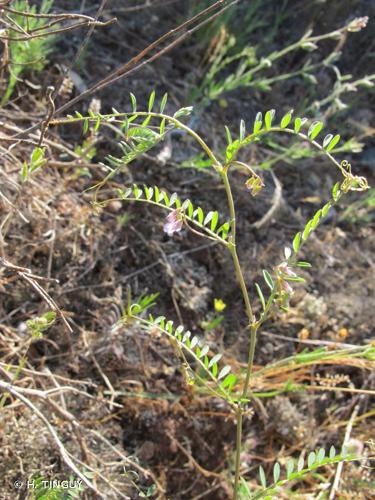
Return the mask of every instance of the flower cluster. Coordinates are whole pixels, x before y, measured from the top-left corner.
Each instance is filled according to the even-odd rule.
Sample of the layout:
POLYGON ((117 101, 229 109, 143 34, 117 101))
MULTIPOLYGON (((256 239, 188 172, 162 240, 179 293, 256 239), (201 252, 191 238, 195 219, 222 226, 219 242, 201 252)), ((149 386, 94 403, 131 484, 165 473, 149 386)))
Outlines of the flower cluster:
POLYGON ((246 182, 245 184, 247 189, 251 192, 252 196, 256 196, 263 188, 264 184, 262 180, 259 176, 254 173, 246 182))
POLYGON ((273 268, 275 274, 277 290, 278 291, 277 298, 281 309, 287 309, 290 297, 293 295, 294 291, 289 282, 289 281, 293 281, 298 280, 298 275, 294 272, 286 261, 273 268))

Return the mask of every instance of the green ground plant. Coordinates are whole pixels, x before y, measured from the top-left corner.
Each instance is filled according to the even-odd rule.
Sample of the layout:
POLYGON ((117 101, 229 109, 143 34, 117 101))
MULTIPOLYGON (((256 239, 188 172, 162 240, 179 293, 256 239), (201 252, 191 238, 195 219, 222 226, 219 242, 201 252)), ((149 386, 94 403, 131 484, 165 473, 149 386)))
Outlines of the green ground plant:
POLYGON ((375 190, 372 186, 362 200, 358 200, 348 206, 341 216, 341 219, 348 220, 355 223, 358 222, 365 222, 369 223, 373 220, 375 211, 375 190))
MULTIPOLYGON (((309 83, 315 85, 319 84, 315 75, 322 67, 336 73, 337 81, 332 93, 320 102, 316 102, 310 107, 321 108, 329 103, 335 102, 339 107, 341 102, 339 98, 345 92, 354 91, 356 86, 373 86, 374 75, 368 75, 355 81, 350 81, 351 75, 342 76, 337 65, 342 53, 334 48, 324 57, 314 58, 310 57, 304 58, 298 68, 288 71, 283 70, 279 63, 294 53, 304 51, 311 54, 319 49, 322 42, 329 41, 341 42, 348 33, 356 32, 366 27, 368 21, 367 17, 354 19, 338 29, 319 35, 314 35, 311 29, 307 30, 299 39, 279 50, 272 51, 265 55, 257 54, 263 47, 248 45, 243 46, 243 41, 236 39, 240 35, 230 33, 225 23, 217 27, 217 33, 213 35, 216 42, 209 57, 208 66, 200 85, 193 95, 193 102, 201 100, 203 108, 213 101, 221 98, 228 92, 241 88, 253 88, 266 92, 270 92, 275 83, 284 81, 297 77, 302 77, 309 83)), ((255 22, 249 25, 255 30, 259 26, 255 22)), ((245 33, 252 31, 246 25, 245 33)), ((280 20, 276 18, 276 26, 280 24, 280 20)), ((268 44, 272 41, 274 34, 268 44)), ((256 14, 251 11, 251 15, 256 14)))
POLYGON ((81 485, 78 487, 74 478, 70 477, 68 481, 64 481, 67 483, 62 486, 53 486, 51 481, 47 479, 41 477, 37 477, 29 481, 33 483, 33 487, 31 491, 30 500, 73 500, 81 497, 80 493, 85 489, 81 485))
POLYGON ((48 61, 47 57, 51 53, 54 42, 54 37, 50 35, 45 37, 42 36, 43 31, 49 23, 47 18, 33 17, 36 14, 48 14, 53 5, 53 0, 42 0, 39 10, 35 5, 30 7, 28 0, 18 0, 12 3, 13 10, 20 12, 20 14, 10 13, 8 17, 9 19, 9 27, 7 31, 8 38, 7 38, 10 61, 8 65, 9 77, 7 87, 1 101, 1 105, 5 105, 13 94, 17 81, 21 78, 24 73, 32 71, 41 71, 45 66, 48 61), (36 32, 38 32, 37 38, 31 35, 36 32))
MULTIPOLYGON (((272 29, 268 29, 263 39, 255 44, 249 44, 253 33, 262 28, 265 19, 258 13, 273 11, 261 2, 255 2, 240 14, 239 8, 231 10, 225 16, 208 29, 205 35, 208 40, 209 49, 203 79, 192 92, 192 99, 199 114, 215 100, 225 107, 229 106, 227 98, 234 91, 240 89, 253 89, 266 95, 273 91, 277 84, 284 85, 286 81, 298 78, 305 81, 306 96, 297 109, 298 113, 334 122, 342 111, 348 109, 346 102, 348 95, 360 91, 373 89, 375 74, 368 74, 356 79, 350 74, 342 74, 339 65, 342 53, 340 46, 344 44, 347 36, 366 28, 368 17, 354 18, 341 27, 320 35, 313 35, 313 30, 309 29, 296 41, 277 51, 271 49, 279 28, 287 19, 291 12, 285 1, 275 12, 272 19, 272 29), (323 72, 335 79, 332 86, 323 99, 317 90, 321 86, 316 75, 323 72), (321 55, 321 47, 326 42, 333 42, 332 48, 325 56, 321 55), (287 63, 293 55, 298 58, 298 62, 291 65, 287 63), (303 52, 308 53, 304 58, 303 52)), ((267 169, 282 161, 292 164, 303 158, 313 158, 321 153, 313 148, 307 148, 305 144, 287 142, 283 144, 274 141, 272 137, 264 140, 265 159, 255 166, 267 169)), ((363 144, 355 137, 344 142, 336 153, 348 152, 357 153, 362 151, 363 144)), ((202 159, 201 154, 186 162, 186 166, 200 168, 211 166, 211 162, 202 159)))
MULTIPOLYGON (((121 157, 109 156, 106 164, 102 165, 108 172, 103 182, 95 186, 94 205, 102 207, 113 201, 146 203, 168 212, 164 222, 164 231, 170 236, 186 228, 221 245, 231 256, 238 285, 242 293, 244 310, 248 326, 248 360, 246 369, 240 373, 233 373, 231 365, 221 364, 222 353, 216 353, 198 336, 194 336, 181 325, 176 326, 164 316, 155 316, 147 311, 155 305, 156 295, 146 296, 134 302, 130 298, 123 314, 122 322, 126 324, 136 324, 143 329, 168 338, 178 357, 187 383, 225 401, 236 415, 237 431, 233 477, 233 498, 271 498, 285 482, 297 479, 321 466, 336 462, 358 458, 348 455, 343 449, 338 455, 333 447, 327 456, 323 448, 309 454, 306 463, 303 457, 299 459, 296 471, 293 459, 287 463, 285 479, 281 479, 281 465, 276 463, 273 470, 273 480, 267 484, 264 472, 260 467, 260 485, 255 491, 251 491, 246 479, 241 477, 240 464, 243 419, 255 398, 263 395, 254 392, 254 381, 256 377, 253 368, 258 331, 275 310, 287 311, 290 298, 293 294, 293 286, 305 281, 300 275, 300 271, 311 267, 310 263, 299 258, 301 249, 305 248, 310 237, 344 195, 352 191, 365 191, 368 187, 366 179, 353 174, 349 163, 345 160, 338 162, 332 154, 340 139, 338 134, 327 134, 319 139, 323 126, 322 122, 294 116, 292 111, 277 119, 275 110, 269 110, 263 115, 258 113, 250 129, 241 120, 239 133, 235 135, 226 127, 227 146, 224 157, 217 156, 203 138, 180 119, 192 113, 192 108, 181 108, 172 115, 166 114, 167 95, 162 98, 159 109, 155 111, 155 92, 151 93, 146 111, 138 111, 136 96, 131 95, 132 111, 125 113, 114 111, 106 115, 98 114, 69 116, 65 119, 55 120, 52 124, 70 124, 82 122, 85 134, 92 128, 96 130, 108 123, 117 128, 124 138, 119 145, 122 152, 121 157), (248 178, 243 188, 254 198, 264 187, 263 181, 251 166, 237 160, 239 152, 251 144, 256 143, 273 134, 285 134, 307 142, 335 167, 341 179, 332 186, 331 198, 325 203, 295 236, 290 246, 283 249, 283 260, 272 267, 262 270, 263 284, 253 283, 251 295, 244 277, 244 264, 240 262, 237 250, 237 216, 230 177, 237 166, 247 172, 248 178), (101 199, 101 191, 106 182, 128 164, 165 139, 166 135, 177 128, 187 134, 199 145, 223 183, 229 216, 227 221, 216 209, 206 213, 189 199, 183 200, 175 193, 170 194, 159 186, 151 185, 134 185, 117 189, 117 197, 110 199, 101 199), (255 315, 253 305, 255 299, 261 303, 261 312, 255 315)), ((326 355, 324 349, 305 354, 298 362, 318 361, 326 355)), ((369 345, 361 347, 359 355, 374 360, 374 348, 369 345)), ((296 390, 290 386, 287 390, 296 390)))

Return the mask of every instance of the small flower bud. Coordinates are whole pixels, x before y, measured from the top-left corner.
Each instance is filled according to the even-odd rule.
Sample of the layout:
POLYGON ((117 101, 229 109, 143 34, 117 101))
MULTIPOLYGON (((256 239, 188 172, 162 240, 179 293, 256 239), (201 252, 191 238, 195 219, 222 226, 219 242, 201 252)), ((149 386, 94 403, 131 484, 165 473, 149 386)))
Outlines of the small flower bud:
POLYGON ((332 39, 339 40, 343 37, 343 33, 339 31, 336 31, 332 33, 331 36, 332 39))
POLYGON ((94 115, 98 115, 100 113, 101 109, 101 100, 97 98, 93 98, 90 103, 89 106, 88 111, 94 115))
POLYGON ((62 82, 60 88, 58 92, 60 96, 62 96, 64 98, 69 98, 72 92, 74 87, 74 83, 70 77, 65 77, 62 82))
POLYGON ((357 32, 365 28, 366 28, 369 18, 368 16, 363 16, 365 17, 356 18, 348 24, 347 30, 350 32, 357 32))
POLYGON ((262 58, 260 62, 260 65, 261 63, 262 67, 269 68, 272 66, 272 62, 268 59, 266 58, 262 58))
POLYGON ((251 192, 252 196, 256 196, 263 188, 264 184, 262 180, 258 175, 255 174, 247 180, 245 184, 247 189, 251 192))
POLYGON ((291 248, 287 247, 284 248, 284 253, 285 257, 287 260, 291 257, 292 253, 292 252, 291 248))

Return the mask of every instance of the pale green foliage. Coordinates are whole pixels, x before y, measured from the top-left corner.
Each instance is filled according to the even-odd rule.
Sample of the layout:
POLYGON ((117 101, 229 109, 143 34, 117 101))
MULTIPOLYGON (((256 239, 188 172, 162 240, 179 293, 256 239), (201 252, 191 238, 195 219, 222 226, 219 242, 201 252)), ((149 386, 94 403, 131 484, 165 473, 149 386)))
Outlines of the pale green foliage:
POLYGON ((300 39, 278 51, 272 52, 264 56, 258 56, 256 48, 251 46, 242 47, 237 45, 235 36, 222 31, 224 36, 217 35, 218 40, 218 47, 214 53, 208 70, 200 87, 200 91, 206 100, 213 100, 217 99, 227 92, 243 87, 251 87, 266 91, 271 91, 273 83, 284 81, 293 77, 300 76, 311 83, 317 84, 314 74, 320 66, 334 66, 340 54, 334 52, 324 59, 313 62, 311 58, 307 58, 299 69, 284 73, 279 70, 275 76, 268 76, 269 69, 279 60, 298 50, 309 52, 315 51, 318 47, 319 42, 330 39, 335 40, 340 39, 346 30, 346 26, 338 30, 318 36, 312 36, 311 30, 304 34, 300 39))
MULTIPOLYGON (((47 61, 47 57, 51 51, 54 41, 54 37, 50 35, 49 36, 32 38, 29 40, 9 40, 10 63, 8 67, 9 71, 9 79, 7 88, 1 102, 2 106, 7 103, 13 92, 18 79, 27 71, 41 71, 44 67, 47 61)), ((37 29, 41 35, 41 33, 48 20, 39 18, 28 17, 11 13, 10 16, 21 30, 26 33, 37 29)), ((40 13, 44 14, 49 12, 53 4, 53 0, 43 0, 38 11, 35 5, 29 7, 29 3, 25 0, 17 0, 11 4, 14 9, 21 12, 40 13)), ((20 34, 18 31, 8 30, 7 35, 13 38, 20 38, 20 34)))
POLYGON ((335 449, 332 445, 326 457, 326 449, 320 448, 315 451, 309 453, 306 461, 302 454, 296 462, 292 459, 288 460, 285 467, 285 478, 281 480, 282 471, 282 467, 277 461, 274 465, 272 473, 272 480, 267 486, 267 481, 265 472, 262 466, 259 467, 259 475, 260 489, 254 494, 252 494, 246 482, 242 481, 239 498, 245 500, 271 499, 277 494, 280 488, 289 482, 301 479, 308 474, 313 472, 318 468, 345 461, 357 460, 359 458, 348 454, 343 450, 341 454, 337 454, 335 449))
POLYGON ((256 115, 250 134, 246 129, 245 122, 241 122, 239 138, 234 140, 228 128, 226 128, 226 133, 228 145, 225 152, 226 162, 234 162, 238 153, 242 148, 254 142, 258 141, 264 136, 270 133, 287 133, 296 135, 311 143, 321 152, 330 152, 334 150, 340 141, 340 135, 326 134, 320 145, 316 140, 323 128, 323 123, 319 121, 314 121, 310 123, 307 118, 297 117, 293 117, 293 110, 290 111, 283 115, 280 121, 276 124, 276 111, 272 109, 266 112, 264 116, 260 112, 256 115), (307 124, 309 129, 305 129, 307 124))
POLYGON ((32 152, 29 163, 25 162, 23 164, 20 174, 23 182, 27 181, 30 175, 40 168, 45 165, 47 161, 45 158, 45 148, 36 147, 32 152))
POLYGON ((48 311, 41 316, 30 319, 26 321, 26 324, 33 337, 37 338, 42 336, 44 332, 52 326, 55 321, 56 317, 56 312, 52 311, 48 311))
MULTIPOLYGON (((259 111, 248 133, 245 121, 241 120, 238 138, 234 140, 228 126, 226 129, 227 145, 223 167, 216 165, 217 160, 205 144, 203 150, 211 159, 211 163, 218 171, 237 164, 249 170, 250 177, 246 184, 255 196, 263 186, 261 179, 249 166, 235 160, 241 149, 271 133, 286 133, 308 142, 322 154, 327 156, 336 166, 343 176, 343 182, 335 184, 332 191, 332 198, 308 221, 303 229, 293 238, 292 249, 287 249, 284 266, 288 274, 281 268, 276 267, 272 273, 263 269, 263 277, 270 291, 267 299, 258 283, 254 284, 262 306, 262 311, 258 321, 259 326, 267 319, 272 306, 277 306, 284 310, 288 307, 288 301, 291 291, 289 282, 304 282, 303 278, 297 275, 296 269, 311 266, 308 262, 298 261, 297 254, 312 233, 329 213, 332 206, 339 201, 343 193, 352 190, 365 190, 368 186, 365 178, 353 176, 350 165, 345 161, 339 164, 331 155, 340 141, 340 134, 326 134, 319 143, 319 136, 323 128, 322 121, 310 121, 306 118, 293 116, 293 109, 277 120, 276 110, 271 109, 263 115, 259 111)), ((166 133, 176 128, 191 130, 176 119, 191 112, 191 108, 182 108, 171 116, 163 114, 167 100, 166 94, 161 101, 159 113, 154 113, 155 93, 150 96, 147 112, 138 111, 136 97, 131 93, 132 112, 123 114, 114 110, 114 114, 84 117, 76 112, 77 118, 67 117, 71 121, 80 120, 84 122, 84 132, 88 130, 91 122, 95 122, 95 130, 103 123, 117 119, 127 138, 127 142, 121 141, 120 146, 124 153, 122 158, 108 157, 108 161, 114 169, 110 175, 116 173, 121 166, 130 162, 160 142, 166 133), (158 120, 159 133, 148 127, 152 118, 158 120), (139 117, 143 120, 141 124, 134 123, 139 117)), ((171 196, 158 186, 139 186, 135 184, 131 187, 117 190, 120 199, 126 201, 145 202, 170 211, 178 210, 184 221, 197 227, 202 235, 218 241, 226 245, 230 244, 231 223, 218 224, 219 212, 211 211, 205 215, 201 207, 195 208, 190 200, 182 201, 175 192, 171 196)), ((192 133, 193 137, 197 139, 196 134, 192 133)))
POLYGON ((81 498, 81 494, 84 490, 83 486, 78 484, 72 477, 69 478, 69 482, 68 487, 53 486, 49 483, 50 479, 41 477, 37 477, 30 481, 34 481, 33 487, 29 489, 29 495, 30 500, 72 500, 81 498))
MULTIPOLYGON (((320 209, 315 214, 306 224, 303 229, 294 236, 292 244, 292 249, 288 247, 284 249, 285 257, 284 267, 288 272, 288 274, 276 267, 272 278, 268 270, 263 270, 263 274, 264 280, 272 292, 266 301, 263 291, 257 282, 255 285, 262 307, 263 311, 261 317, 261 322, 267 314, 274 300, 278 301, 278 305, 284 310, 287 309, 288 300, 290 293, 285 292, 284 282, 305 282, 304 278, 297 275, 298 268, 307 268, 312 266, 309 262, 301 261, 297 260, 297 255, 312 234, 329 214, 330 210, 341 198, 344 193, 348 183, 347 177, 342 184, 336 183, 332 189, 332 198, 320 209)), ((364 182, 367 182, 362 178, 348 179, 351 184, 351 189, 355 188, 358 179, 364 182)))
POLYGON ((106 158, 107 164, 105 165, 110 172, 110 176, 117 172, 120 167, 129 163, 148 151, 162 141, 168 133, 178 126, 178 118, 190 115, 192 107, 184 107, 176 111, 172 117, 163 114, 167 103, 167 94, 164 95, 159 105, 159 109, 153 112, 155 101, 155 92, 152 92, 149 99, 148 108, 147 112, 137 110, 137 100, 134 94, 130 94, 131 99, 132 113, 120 113, 113 108, 113 113, 109 115, 95 114, 89 110, 89 117, 83 117, 82 114, 76 111, 75 117, 68 115, 69 121, 83 121, 83 133, 87 133, 91 124, 93 124, 93 132, 97 132, 101 126, 109 122, 119 126, 119 131, 125 138, 117 144, 122 152, 121 158, 109 154, 106 158), (135 120, 143 118, 143 122, 135 124, 135 120), (150 124, 152 119, 158 123, 156 127, 154 123, 150 124))
POLYGON ((197 336, 193 336, 190 331, 184 329, 182 325, 175 327, 172 320, 168 321, 163 315, 155 318, 151 315, 147 318, 142 317, 140 314, 145 308, 141 305, 145 298, 140 299, 142 300, 130 305, 122 318, 125 323, 131 320, 136 320, 140 326, 148 331, 152 331, 153 336, 157 332, 159 335, 164 334, 170 339, 172 345, 176 348, 177 352, 180 357, 186 378, 189 384, 194 384, 201 385, 216 395, 231 403, 233 402, 232 390, 238 378, 232 373, 230 365, 224 365, 220 369, 218 363, 222 356, 221 354, 210 355, 210 348, 197 336), (193 368, 192 361, 196 363, 196 369, 193 368), (190 359, 186 359, 186 354, 190 359))
MULTIPOLYGON (((252 143, 260 141, 269 141, 268 144, 274 149, 280 149, 283 153, 270 160, 265 160, 260 167, 264 168, 269 168, 278 161, 287 157, 292 159, 296 159, 321 155, 327 152, 336 152, 351 149, 351 144, 346 143, 343 148, 339 149, 338 145, 341 138, 339 134, 326 134, 321 140, 319 136, 323 129, 323 123, 320 121, 311 121, 304 117, 294 117, 294 113, 292 109, 277 120, 276 110, 269 110, 264 115, 260 112, 257 114, 253 123, 248 131, 245 121, 241 120, 238 138, 234 138, 235 134, 230 131, 228 127, 225 127, 225 131, 227 146, 221 156, 224 157, 226 162, 234 163, 240 150, 252 143), (295 143, 288 147, 284 147, 270 140, 269 137, 276 133, 286 133, 296 135, 300 138, 304 139, 304 143, 295 143), (312 148, 306 148, 306 142, 311 144, 312 148)), ((213 165, 212 161, 204 160, 201 154, 189 162, 185 162, 185 166, 191 166, 199 168, 206 168, 213 165)))
MULTIPOLYGON (((288 79, 299 77, 306 81, 311 105, 302 104, 301 110, 307 114, 326 118, 351 107, 343 101, 345 94, 356 92, 362 89, 372 89, 375 83, 375 74, 369 74, 356 79, 350 74, 342 75, 338 65, 342 53, 335 48, 325 57, 319 57, 320 43, 326 40, 343 40, 346 35, 353 31, 351 25, 356 24, 362 29, 366 24, 361 17, 331 32, 320 35, 314 35, 308 30, 299 40, 277 51, 270 52, 278 29, 292 12, 286 7, 287 3, 283 2, 276 6, 263 1, 254 1, 246 8, 240 5, 229 10, 224 17, 210 27, 209 34, 211 41, 207 56, 208 61, 202 82, 193 92, 193 102, 199 102, 198 107, 204 108, 210 101, 220 99, 220 104, 225 107, 231 106, 225 95, 236 89, 250 87, 269 93, 278 82, 281 87, 288 79), (336 81, 323 98, 319 99, 316 90, 320 88, 316 75, 318 71, 336 76, 336 81), (291 65, 281 63, 296 51, 306 52, 306 56, 298 66, 291 71, 284 70, 291 65), (260 40, 254 37, 254 45, 249 45, 250 34, 263 26, 267 27, 260 40), (259 12, 268 13, 271 19, 264 15, 259 16, 259 12), (312 58, 310 52, 315 52, 312 58)), ((320 154, 317 150, 300 145, 275 143, 267 137, 264 144, 275 153, 262 159, 260 166, 264 168, 270 168, 281 161, 294 164, 301 158, 311 158, 320 154)), ((361 152, 364 146, 355 137, 344 143, 340 148, 340 152, 361 152)), ((198 156, 185 163, 189 166, 200 168, 210 166, 198 156)), ((333 47, 338 47, 334 41, 333 47)))
MULTIPOLYGON (((240 463, 242 416, 247 410, 246 405, 256 397, 271 397, 271 393, 258 393, 253 390, 251 377, 256 378, 252 371, 257 331, 274 310, 286 311, 292 291, 291 284, 306 281, 299 273, 302 268, 311 268, 310 262, 299 260, 298 254, 329 213, 332 207, 349 191, 368 189, 367 180, 352 174, 350 164, 345 161, 338 163, 332 155, 339 150, 340 134, 323 134, 323 121, 294 116, 293 109, 279 117, 273 108, 263 114, 259 112, 249 128, 245 120, 240 120, 239 131, 235 134, 225 127, 227 145, 223 153, 216 155, 199 135, 179 120, 193 112, 191 107, 180 108, 172 116, 166 112, 167 94, 163 96, 156 110, 156 92, 150 94, 145 111, 139 111, 136 95, 130 94, 131 111, 124 113, 116 111, 106 115, 90 113, 87 117, 78 112, 64 120, 55 120, 55 124, 82 122, 84 134, 97 132, 101 126, 109 125, 117 131, 119 155, 109 155, 102 165, 109 173, 97 190, 110 178, 162 142, 168 133, 178 129, 189 135, 201 148, 200 164, 204 166, 212 166, 223 181, 228 203, 229 221, 222 223, 218 210, 205 211, 190 200, 182 200, 177 193, 170 194, 160 186, 134 184, 117 189, 118 200, 135 203, 142 202, 171 213, 177 213, 185 227, 224 246, 230 252, 244 300, 250 334, 248 363, 245 371, 234 374, 231 366, 223 362, 223 354, 216 352, 202 338, 163 316, 153 316, 148 310, 155 305, 158 294, 143 295, 133 302, 130 297, 121 319, 122 324, 136 324, 151 335, 167 339, 178 356, 186 382, 202 392, 220 398, 228 403, 237 419, 237 441, 234 492, 234 498, 253 499, 272 499, 286 483, 298 480, 322 467, 357 458, 347 455, 344 450, 338 456, 333 446, 328 452, 323 448, 310 452, 306 457, 302 454, 296 462, 291 457, 284 466, 277 462, 270 473, 259 466, 259 485, 252 491, 248 482, 240 476, 240 463), (343 178, 333 186, 331 199, 323 205, 294 237, 290 247, 285 248, 283 262, 271 268, 262 270, 264 285, 254 284, 262 309, 254 314, 251 309, 250 300, 236 251, 236 216, 228 174, 231 169, 239 167, 247 170, 248 178, 244 185, 254 197, 263 189, 264 183, 253 167, 238 160, 242 149, 249 145, 269 138, 275 134, 284 134, 308 144, 319 155, 323 156, 338 168, 343 178)), ((323 60, 307 58, 300 68, 292 72, 267 76, 276 62, 296 50, 315 51, 320 41, 340 39, 348 28, 318 36, 308 32, 298 41, 279 51, 260 58, 255 47, 237 47, 234 35, 224 36, 213 55, 209 68, 199 89, 206 102, 221 97, 224 93, 243 87, 251 87, 269 91, 274 83, 299 75, 315 84, 314 71, 322 65, 333 68, 339 56, 335 52, 323 60)), ((27 70, 41 71, 52 46, 53 37, 44 36, 24 41, 10 40, 9 83, 2 100, 3 105, 8 101, 20 76, 27 70)), ((36 488, 30 493, 34 500, 57 500, 79 498, 80 490, 43 487, 42 478, 36 478, 36 488)), ((373 87, 374 74, 348 84, 339 77, 337 87, 318 107, 333 103, 339 107, 341 93, 363 87, 373 87)), ((317 360, 340 356, 340 351, 330 352, 319 349, 313 351, 304 351, 278 362, 287 364, 313 364, 317 360)), ((41 337, 55 322, 56 312, 50 311, 41 316, 30 319, 26 323, 32 338, 41 337)), ((24 182, 47 162, 45 148, 36 147, 31 154, 29 162, 24 162, 20 176, 24 182)), ((42 34, 46 20, 12 14, 13 21, 26 33, 38 30, 42 34)), ((75 151, 89 161, 96 152, 95 148, 88 149, 90 141, 85 141, 75 151)), ((312 153, 293 145, 282 152, 298 158, 312 153)), ((352 355, 374 360, 374 347, 362 348, 352 355)), ((22 12, 29 8, 27 0, 17 0, 11 6, 22 12)), ((53 0, 42 0, 39 12, 46 13, 52 8, 53 0)), ((153 485, 145 492, 139 491, 139 497, 151 497, 157 488, 153 485)), ((282 391, 301 389, 288 381, 282 391)), ((255 11, 261 0, 253 0, 251 8, 255 11)), ((18 37, 17 32, 8 31, 7 36, 18 37)), ((109 200, 95 201, 105 207, 109 200)), ((37 10, 34 5, 30 10, 34 14, 37 10)))
POLYGON ((135 184, 127 189, 117 189, 120 199, 126 201, 141 201, 152 204, 164 209, 171 211, 177 209, 181 211, 181 215, 187 222, 191 223, 208 234, 209 236, 219 238, 223 241, 227 239, 230 228, 229 221, 219 225, 219 215, 217 211, 211 211, 205 214, 200 206, 195 208, 190 200, 181 201, 176 192, 169 196, 165 191, 157 187, 146 186, 140 187, 135 184))
POLYGON ((370 222, 374 220, 375 216, 375 188, 371 187, 367 194, 363 196, 360 200, 356 201, 347 207, 347 208, 343 213, 340 218, 348 220, 354 223, 361 221, 366 222, 370 222))

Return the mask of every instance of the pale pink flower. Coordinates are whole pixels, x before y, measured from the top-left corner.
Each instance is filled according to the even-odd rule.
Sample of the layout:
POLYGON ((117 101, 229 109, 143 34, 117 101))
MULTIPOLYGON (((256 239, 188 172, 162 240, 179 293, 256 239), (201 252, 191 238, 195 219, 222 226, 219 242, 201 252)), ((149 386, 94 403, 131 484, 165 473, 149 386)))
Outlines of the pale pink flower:
POLYGON ((177 232, 181 231, 183 224, 183 220, 179 209, 175 209, 166 217, 165 222, 163 226, 163 230, 169 235, 167 236, 171 236, 176 232, 177 232))
POLYGON ((281 280, 281 285, 283 292, 284 292, 289 295, 292 295, 294 293, 293 289, 287 281, 283 280, 282 282, 281 280))
POLYGON ((287 262, 283 262, 277 266, 277 270, 286 276, 295 277, 297 276, 288 265, 287 262))
POLYGON ((288 282, 288 277, 293 278, 297 277, 296 273, 290 268, 287 262, 283 262, 274 268, 274 269, 278 278, 279 288, 280 293, 284 295, 285 294, 289 295, 289 296, 293 295, 293 289, 288 282))

